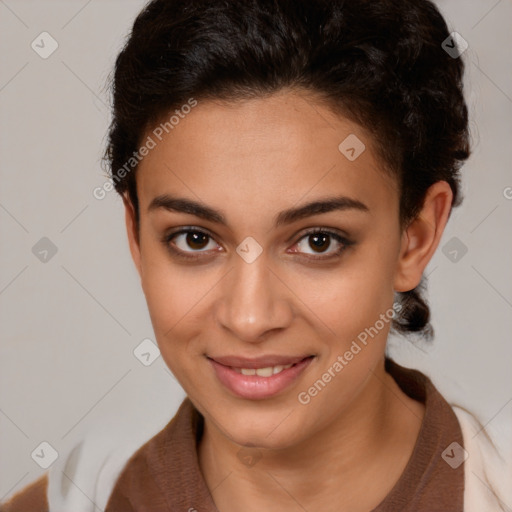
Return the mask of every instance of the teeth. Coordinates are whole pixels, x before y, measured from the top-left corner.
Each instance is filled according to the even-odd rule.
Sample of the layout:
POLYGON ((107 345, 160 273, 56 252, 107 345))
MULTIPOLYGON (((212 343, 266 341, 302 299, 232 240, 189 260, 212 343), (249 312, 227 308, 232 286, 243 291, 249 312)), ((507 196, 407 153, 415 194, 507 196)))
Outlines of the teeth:
POLYGON ((232 368, 239 373, 246 375, 257 375, 263 377, 269 377, 291 367, 292 363, 287 365, 278 365, 271 367, 260 368, 256 369, 232 368))
POLYGON ((256 375, 263 377, 269 377, 273 375, 273 367, 268 367, 264 368, 260 368, 256 369, 256 375))

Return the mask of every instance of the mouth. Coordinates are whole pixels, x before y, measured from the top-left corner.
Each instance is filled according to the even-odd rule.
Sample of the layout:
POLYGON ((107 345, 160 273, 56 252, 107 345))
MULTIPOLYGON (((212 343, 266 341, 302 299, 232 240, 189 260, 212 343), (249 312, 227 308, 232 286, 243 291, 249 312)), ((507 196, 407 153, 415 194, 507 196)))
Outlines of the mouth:
POLYGON ((218 379, 230 392, 239 397, 250 399, 262 399, 271 397, 285 390, 299 377, 310 364, 315 357, 313 354, 306 356, 264 356, 259 358, 249 359, 232 356, 224 357, 207 358, 213 368, 218 379))
POLYGON ((298 356, 272 355, 267 355, 254 358, 246 358, 238 356, 220 356, 212 357, 206 356, 210 359, 218 363, 232 368, 247 369, 259 369, 271 367, 293 365, 309 357, 314 357, 311 355, 305 354, 298 356))
POLYGON ((249 359, 233 356, 210 358, 209 359, 240 373, 244 375, 257 375, 263 377, 269 377, 298 364, 306 359, 314 357, 315 356, 264 356, 259 358, 249 359))

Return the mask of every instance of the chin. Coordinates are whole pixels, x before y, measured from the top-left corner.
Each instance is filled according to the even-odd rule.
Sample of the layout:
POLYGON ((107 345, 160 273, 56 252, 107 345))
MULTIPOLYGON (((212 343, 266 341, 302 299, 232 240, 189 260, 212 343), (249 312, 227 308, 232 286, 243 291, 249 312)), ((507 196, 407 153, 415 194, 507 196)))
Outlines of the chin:
POLYGON ((296 422, 287 417, 289 410, 285 414, 281 413, 273 413, 265 415, 265 418, 259 418, 255 420, 254 413, 248 414, 231 414, 228 425, 221 420, 218 424, 225 436, 241 446, 250 447, 256 447, 264 449, 282 449, 287 448, 297 443, 304 434, 304 429, 295 424, 296 422))

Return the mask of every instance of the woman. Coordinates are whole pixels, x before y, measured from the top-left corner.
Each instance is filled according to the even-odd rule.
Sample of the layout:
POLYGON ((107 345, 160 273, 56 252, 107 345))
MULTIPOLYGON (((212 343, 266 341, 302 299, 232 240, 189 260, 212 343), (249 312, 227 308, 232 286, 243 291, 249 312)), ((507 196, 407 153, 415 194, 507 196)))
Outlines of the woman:
POLYGON ((376 511, 505 510, 503 476, 491 444, 472 435, 479 428, 463 410, 449 405, 425 375, 398 365, 385 355, 389 330, 432 337, 428 307, 423 296, 423 272, 436 250, 453 207, 460 204, 459 168, 470 154, 467 112, 462 89, 463 61, 444 49, 457 47, 436 7, 427 0, 343 1, 153 1, 142 11, 116 64, 113 85, 113 115, 107 157, 116 191, 123 197, 130 250, 140 277, 161 355, 188 395, 176 415, 163 430, 142 445, 98 455, 94 472, 82 462, 80 471, 90 479, 80 505, 51 472, 6 504, 2 510, 94 510, 97 505, 107 512, 197 510, 228 512, 243 510, 376 511))

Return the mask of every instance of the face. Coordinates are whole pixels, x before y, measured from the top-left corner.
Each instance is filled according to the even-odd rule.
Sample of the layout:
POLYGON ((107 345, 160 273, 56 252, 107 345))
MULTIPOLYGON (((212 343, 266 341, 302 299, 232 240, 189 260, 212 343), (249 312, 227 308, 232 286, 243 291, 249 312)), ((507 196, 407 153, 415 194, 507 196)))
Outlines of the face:
POLYGON ((399 198, 395 181, 383 171, 370 135, 357 125, 331 111, 308 94, 288 91, 269 97, 228 104, 201 101, 168 132, 163 135, 137 169, 137 189, 140 206, 139 240, 134 236, 132 213, 127 203, 127 221, 132 253, 139 272, 155 333, 163 359, 208 423, 234 442, 265 447, 285 447, 304 441, 355 406, 372 385, 371 372, 382 362, 393 309, 394 291, 406 287, 400 260, 404 247, 398 219, 399 198), (366 147, 357 157, 360 141, 366 147))

